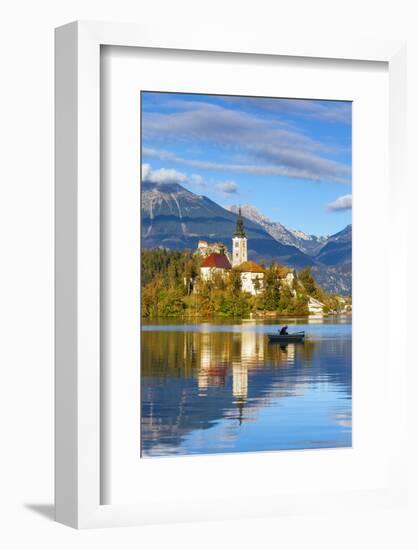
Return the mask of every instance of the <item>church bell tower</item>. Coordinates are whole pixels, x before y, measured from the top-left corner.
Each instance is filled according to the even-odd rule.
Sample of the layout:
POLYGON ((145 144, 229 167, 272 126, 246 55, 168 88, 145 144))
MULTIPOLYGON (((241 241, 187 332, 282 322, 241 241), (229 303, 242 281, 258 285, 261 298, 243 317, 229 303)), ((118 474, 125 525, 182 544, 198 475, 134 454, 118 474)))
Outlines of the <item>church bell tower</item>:
POLYGON ((239 208, 239 212, 236 224, 235 232, 233 238, 233 249, 232 266, 234 267, 239 265, 247 260, 247 239, 245 233, 242 215, 241 214, 241 208, 239 208))

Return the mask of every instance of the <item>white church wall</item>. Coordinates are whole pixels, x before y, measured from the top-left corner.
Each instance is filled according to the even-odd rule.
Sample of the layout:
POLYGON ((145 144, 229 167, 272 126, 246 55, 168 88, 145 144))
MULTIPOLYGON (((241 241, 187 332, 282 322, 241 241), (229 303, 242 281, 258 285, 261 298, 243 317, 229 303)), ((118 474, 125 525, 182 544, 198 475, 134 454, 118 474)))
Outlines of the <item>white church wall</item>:
POLYGON ((242 291, 247 292, 253 295, 255 295, 261 292, 263 288, 263 282, 264 274, 262 273, 243 272, 241 275, 242 287, 242 291), (255 282, 257 278, 260 284, 260 288, 256 291, 255 282))

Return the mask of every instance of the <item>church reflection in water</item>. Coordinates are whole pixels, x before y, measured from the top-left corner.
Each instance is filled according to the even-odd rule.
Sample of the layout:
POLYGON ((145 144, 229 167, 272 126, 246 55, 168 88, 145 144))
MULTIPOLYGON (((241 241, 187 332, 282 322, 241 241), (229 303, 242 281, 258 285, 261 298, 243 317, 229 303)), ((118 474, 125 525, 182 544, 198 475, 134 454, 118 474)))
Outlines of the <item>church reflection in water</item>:
MULTIPOLYGON (((141 370, 141 444, 143 456, 154 456, 209 452, 222 452, 222 441, 207 443, 207 434, 225 423, 233 432, 235 447, 230 449, 230 432, 228 436, 228 452, 241 450, 243 443, 252 451, 243 427, 259 423, 261 411, 268 413, 269 440, 276 433, 276 439, 268 443, 273 448, 298 448, 328 446, 347 446, 351 437, 350 417, 351 411, 351 331, 342 337, 310 339, 301 344, 278 345, 269 343, 263 327, 247 321, 239 326, 226 327, 209 324, 196 327, 157 327, 142 332, 141 370), (295 443, 283 429, 286 422, 298 439, 295 443), (206 442, 203 446, 191 443, 196 432, 206 442), (336 431, 343 426, 344 433, 336 431)), ((257 450, 261 424, 254 439, 253 450, 257 450)))
POLYGON ((294 365, 296 353, 301 354, 305 368, 310 365, 314 346, 314 342, 307 342, 301 345, 292 343, 284 345, 269 344, 264 334, 253 331, 244 331, 236 333, 221 333, 205 332, 192 334, 192 354, 195 359, 196 374, 200 391, 200 395, 204 395, 209 386, 223 386, 229 374, 232 378, 232 391, 234 398, 244 399, 248 396, 249 372, 264 366, 266 361, 271 367, 290 367, 294 365))

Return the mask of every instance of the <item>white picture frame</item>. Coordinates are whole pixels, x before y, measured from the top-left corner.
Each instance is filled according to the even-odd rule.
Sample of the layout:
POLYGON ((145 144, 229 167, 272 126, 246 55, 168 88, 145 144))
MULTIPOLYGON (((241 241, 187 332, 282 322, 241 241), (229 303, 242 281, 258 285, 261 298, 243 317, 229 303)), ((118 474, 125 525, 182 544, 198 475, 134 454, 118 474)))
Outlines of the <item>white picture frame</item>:
MULTIPOLYGON (((76 528, 128 525, 158 521, 158 515, 134 504, 101 504, 101 414, 100 353, 101 320, 100 253, 100 49, 102 45, 187 50, 342 60, 379 61, 389 64, 389 120, 390 190, 393 197, 401 197, 401 191, 405 186, 404 164, 405 140, 405 44, 400 42, 364 41, 335 42, 302 40, 290 41, 254 33, 251 37, 237 31, 213 34, 211 29, 196 29, 185 36, 172 29, 108 23, 75 22, 56 29, 56 424, 56 520, 76 528)), ((384 491, 376 490, 362 491, 360 495, 340 494, 307 495, 301 500, 297 494, 289 494, 284 502, 259 504, 255 515, 293 511, 303 512, 313 505, 317 508, 357 506, 372 506, 379 501, 391 506, 404 500, 407 482, 403 468, 405 461, 404 441, 405 411, 401 392, 406 382, 406 354, 400 351, 397 390, 392 400, 393 421, 400 426, 396 452, 390 456, 392 473, 384 491)), ((196 511, 189 519, 206 519, 212 517, 238 517, 246 511, 238 507, 231 513, 220 500, 196 511)), ((166 521, 186 519, 174 501, 167 503, 161 518, 166 521)), ((393 215, 400 220, 402 204, 399 198, 392 203, 393 215)), ((397 257, 400 263, 407 251, 401 247, 397 257)), ((404 320, 407 306, 401 305, 404 320)))

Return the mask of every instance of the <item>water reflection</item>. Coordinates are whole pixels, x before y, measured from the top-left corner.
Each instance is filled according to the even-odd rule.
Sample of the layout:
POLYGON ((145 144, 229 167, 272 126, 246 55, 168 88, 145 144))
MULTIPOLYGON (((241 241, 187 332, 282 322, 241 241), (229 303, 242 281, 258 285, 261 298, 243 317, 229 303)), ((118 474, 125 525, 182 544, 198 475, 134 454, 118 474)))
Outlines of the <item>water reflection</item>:
POLYGON ((141 423, 142 455, 147 456, 346 446, 351 445, 351 325, 339 325, 336 331, 331 324, 308 328, 313 337, 300 344, 277 345, 269 344, 266 334, 270 327, 253 322, 238 326, 205 324, 194 326, 146 326, 142 333, 142 419, 141 423))

